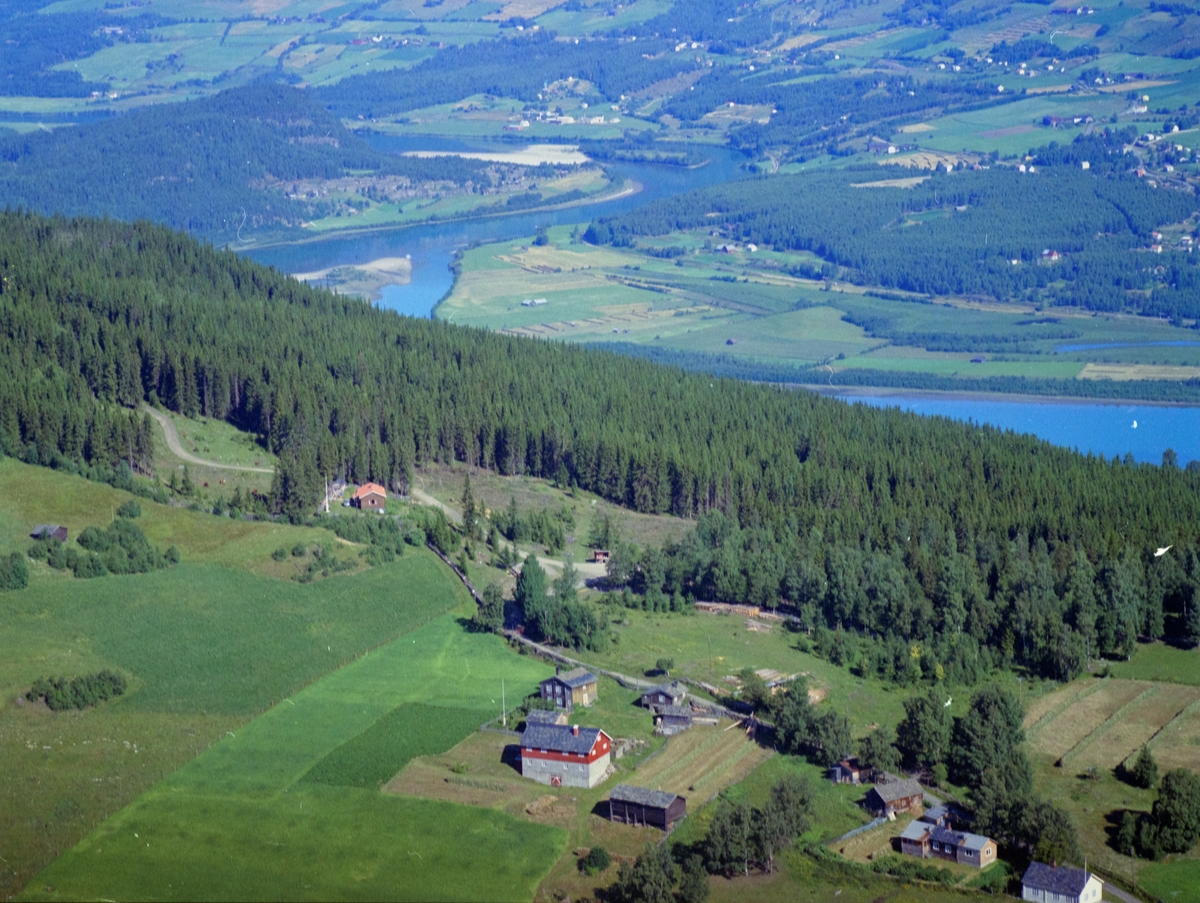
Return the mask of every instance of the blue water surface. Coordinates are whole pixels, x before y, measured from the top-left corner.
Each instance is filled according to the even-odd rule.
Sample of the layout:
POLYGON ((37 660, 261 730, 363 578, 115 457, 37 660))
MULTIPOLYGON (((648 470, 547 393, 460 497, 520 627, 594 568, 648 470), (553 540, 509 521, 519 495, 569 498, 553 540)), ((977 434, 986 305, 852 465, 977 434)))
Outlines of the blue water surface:
POLYGON ((989 398, 948 398, 913 395, 855 395, 844 400, 880 407, 897 407, 920 414, 988 424, 1006 430, 1031 434, 1057 445, 1111 458, 1131 453, 1137 461, 1160 464, 1165 449, 1170 448, 1176 452, 1180 466, 1200 457, 1200 407, 1072 402, 1041 402, 996 400, 989 398))

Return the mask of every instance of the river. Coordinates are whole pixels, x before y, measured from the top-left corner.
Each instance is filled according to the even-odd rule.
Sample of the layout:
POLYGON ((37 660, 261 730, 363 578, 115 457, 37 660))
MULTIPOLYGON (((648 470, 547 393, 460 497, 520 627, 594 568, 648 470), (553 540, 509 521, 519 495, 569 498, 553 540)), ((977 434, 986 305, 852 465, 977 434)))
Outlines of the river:
MULTIPOLYGON (((297 245, 280 246, 245 252, 252 259, 290 273, 318 271, 336 266, 358 264, 385 257, 411 257, 412 277, 409 285, 384 287, 378 306, 409 316, 430 316, 433 308, 450 290, 454 281, 450 267, 455 251, 472 244, 502 241, 535 234, 538 227, 586 222, 599 215, 612 215, 630 210, 652 200, 748 175, 740 166, 748 158, 724 148, 703 148, 708 164, 696 168, 643 164, 613 164, 608 167, 616 185, 629 178, 644 187, 638 193, 607 202, 590 203, 564 209, 395 228, 297 245)), ((378 137, 371 140, 379 149, 394 152, 426 150, 454 151, 497 150, 496 145, 482 145, 442 139, 378 137)))
MULTIPOLYGON (((408 285, 384 287, 379 306, 410 316, 427 317, 454 284, 450 267, 455 251, 471 244, 508 240, 533 235, 538 227, 585 222, 596 216, 624 212, 658 198, 746 176, 743 156, 723 148, 704 148, 709 164, 693 169, 655 165, 616 164, 609 167, 616 183, 629 178, 644 186, 641 192, 609 202, 592 203, 560 210, 402 227, 302 244, 247 251, 249 257, 287 272, 308 272, 389 257, 411 257, 413 278, 408 285)), ((1200 457, 1200 407, 1058 401, 1002 400, 992 396, 954 396, 884 393, 873 395, 857 393, 844 399, 879 406, 896 406, 920 414, 988 424, 1004 429, 1034 434, 1053 443, 1111 458, 1131 453, 1137 461, 1159 464, 1166 448, 1176 451, 1181 466, 1200 457)), ((414 150, 496 150, 496 146, 442 139, 378 137, 372 140, 382 151, 399 152, 414 150)), ((1061 350, 1083 350, 1091 346, 1064 346, 1061 350)))

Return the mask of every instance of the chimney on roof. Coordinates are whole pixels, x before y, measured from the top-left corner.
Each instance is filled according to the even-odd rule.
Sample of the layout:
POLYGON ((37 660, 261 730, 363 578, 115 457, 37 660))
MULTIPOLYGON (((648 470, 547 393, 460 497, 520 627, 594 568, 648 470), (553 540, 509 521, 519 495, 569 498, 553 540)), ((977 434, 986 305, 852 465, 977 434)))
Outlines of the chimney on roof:
POLYGON ((578 737, 579 733, 579 727, 578 725, 574 725, 572 729, 573 731, 573 735, 578 737))

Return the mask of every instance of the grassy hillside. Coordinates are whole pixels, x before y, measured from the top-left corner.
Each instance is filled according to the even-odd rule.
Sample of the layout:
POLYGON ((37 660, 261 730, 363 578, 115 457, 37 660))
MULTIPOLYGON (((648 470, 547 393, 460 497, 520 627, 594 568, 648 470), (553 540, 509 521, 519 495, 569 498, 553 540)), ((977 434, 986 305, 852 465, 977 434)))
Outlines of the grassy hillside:
POLYGON ((566 841, 564 832, 488 811, 458 805, 380 795, 375 789, 321 785, 300 781, 313 765, 394 715, 414 716, 414 704, 428 716, 492 710, 502 676, 511 692, 529 692, 550 668, 508 652, 499 638, 465 633, 458 622, 462 610, 415 630, 309 686, 229 736, 108 821, 39 875, 22 896, 27 899, 152 896, 156 898, 266 898, 283 894, 294 899, 528 900, 566 841))
MULTIPOLYGON (((257 713, 364 653, 462 603, 466 592, 428 552, 413 550, 394 564, 302 586, 291 580, 294 558, 276 563, 270 555, 275 548, 334 543, 328 531, 214 517, 139 499, 143 514, 136 520, 156 546, 178 546, 183 563, 150 574, 80 580, 32 561, 29 588, 0 593, 0 768, 11 778, 0 785, 0 853, 9 864, 0 876, 0 896, 14 894, 40 868, 106 817, 257 713), (129 679, 130 691, 119 699, 79 712, 49 712, 43 704, 16 705, 16 699, 38 677, 92 673, 103 668, 116 669, 129 679)), ((31 526, 48 521, 68 525, 74 538, 85 525, 106 526, 129 494, 76 477, 7 460, 0 461, 0 552, 25 551, 31 526)))

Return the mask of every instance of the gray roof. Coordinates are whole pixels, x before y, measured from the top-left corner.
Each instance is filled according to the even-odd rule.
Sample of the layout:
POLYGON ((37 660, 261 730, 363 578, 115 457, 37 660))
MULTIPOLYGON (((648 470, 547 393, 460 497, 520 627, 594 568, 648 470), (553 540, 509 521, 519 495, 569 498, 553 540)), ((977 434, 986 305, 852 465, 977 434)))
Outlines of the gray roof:
POLYGON ((912 821, 905 829, 900 836, 903 839, 913 842, 922 842, 930 830, 930 826, 919 821, 912 821))
POLYGON ((681 698, 686 696, 686 688, 678 681, 673 681, 661 684, 643 691, 643 696, 659 693, 675 698, 681 698))
POLYGON ((899 779, 877 783, 873 789, 885 803, 892 802, 905 798, 915 796, 923 796, 924 791, 916 780, 909 779, 899 779))
POLYGON ((619 784, 611 792, 610 799, 664 809, 671 805, 677 798, 676 794, 623 784, 619 784))
POLYGON ((1046 891, 1073 896, 1081 894, 1091 876, 1089 872, 1070 866, 1062 866, 1056 867, 1037 862, 1032 862, 1022 877, 1022 885, 1046 891))
POLYGON ((522 733, 521 747, 526 748, 585 755, 590 752, 602 731, 597 728, 579 727, 576 735, 574 726, 546 724, 527 723, 527 729, 522 733))
POLYGON ((525 718, 527 725, 538 724, 556 724, 559 718, 563 716, 563 710, 548 710, 536 709, 530 711, 525 718))
POLYGON ((658 714, 662 716, 679 717, 691 717, 693 713, 690 706, 668 705, 660 708, 658 714))
POLYGON ((982 850, 987 844, 991 842, 988 837, 970 833, 963 833, 964 840, 961 845, 966 849, 977 852, 982 850))
POLYGON ((39 538, 43 536, 51 535, 62 528, 57 524, 38 524, 30 534, 33 537, 39 538))
POLYGON ((593 683, 597 683, 597 678, 584 668, 577 668, 570 671, 564 672, 547 680, 556 680, 573 689, 593 683))

